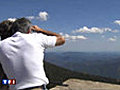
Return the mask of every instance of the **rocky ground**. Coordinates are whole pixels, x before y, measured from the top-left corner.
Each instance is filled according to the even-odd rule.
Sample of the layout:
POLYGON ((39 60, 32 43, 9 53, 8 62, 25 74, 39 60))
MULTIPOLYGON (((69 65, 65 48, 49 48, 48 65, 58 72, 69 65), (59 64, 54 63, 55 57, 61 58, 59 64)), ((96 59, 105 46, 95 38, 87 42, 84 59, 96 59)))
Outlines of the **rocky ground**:
POLYGON ((49 90, 120 90, 120 85, 111 84, 98 82, 86 80, 74 79, 70 79, 66 81, 62 84, 65 84, 67 86, 61 86, 57 85, 57 86, 49 90))

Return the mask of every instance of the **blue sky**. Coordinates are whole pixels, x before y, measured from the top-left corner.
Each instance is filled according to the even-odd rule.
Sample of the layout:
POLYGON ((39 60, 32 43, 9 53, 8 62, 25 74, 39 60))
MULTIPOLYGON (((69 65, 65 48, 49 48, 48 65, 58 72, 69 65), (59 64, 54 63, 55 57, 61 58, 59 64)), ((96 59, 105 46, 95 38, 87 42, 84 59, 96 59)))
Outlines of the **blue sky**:
POLYGON ((5 19, 12 18, 26 17, 30 19, 31 19, 32 23, 44 29, 59 33, 63 35, 66 39, 66 44, 60 47, 58 47, 54 49, 51 50, 54 51, 59 51, 57 52, 64 51, 79 51, 88 52, 86 51, 95 52, 104 52, 102 51, 111 52, 119 52, 120 50, 120 0, 5 0, 0 2, 0 12, 1 10, 0 17, 0 21, 7 20, 5 19))

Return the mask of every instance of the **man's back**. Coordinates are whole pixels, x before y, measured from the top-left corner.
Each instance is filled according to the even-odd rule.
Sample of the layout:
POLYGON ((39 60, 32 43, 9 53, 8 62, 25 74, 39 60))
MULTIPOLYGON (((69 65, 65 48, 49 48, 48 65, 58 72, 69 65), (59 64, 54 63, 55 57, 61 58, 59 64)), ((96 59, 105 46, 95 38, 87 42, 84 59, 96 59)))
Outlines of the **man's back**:
POLYGON ((21 89, 35 86, 40 86, 44 84, 48 84, 48 80, 45 74, 44 70, 43 65, 44 49, 48 47, 52 47, 55 46, 56 41, 56 37, 54 36, 48 36, 41 34, 33 33, 35 34, 25 34, 18 32, 17 33, 13 35, 13 36, 2 41, 0 45, 0 60, 4 69, 4 70, 7 75, 8 79, 13 79, 15 78, 17 82, 16 87, 17 89, 21 89))

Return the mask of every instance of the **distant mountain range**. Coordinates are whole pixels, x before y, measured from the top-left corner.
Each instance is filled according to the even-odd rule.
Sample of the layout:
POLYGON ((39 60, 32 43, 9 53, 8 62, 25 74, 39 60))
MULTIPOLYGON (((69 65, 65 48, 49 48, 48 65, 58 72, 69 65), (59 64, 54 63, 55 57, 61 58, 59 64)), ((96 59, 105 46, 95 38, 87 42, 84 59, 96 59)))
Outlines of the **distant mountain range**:
POLYGON ((114 52, 108 53, 110 52, 103 52, 99 53, 93 52, 95 53, 87 52, 62 52, 64 53, 60 52, 47 52, 45 58, 46 61, 54 64, 71 70, 74 71, 86 73, 94 75, 97 75, 110 78, 120 79, 120 53, 115 52, 113 53, 114 52))

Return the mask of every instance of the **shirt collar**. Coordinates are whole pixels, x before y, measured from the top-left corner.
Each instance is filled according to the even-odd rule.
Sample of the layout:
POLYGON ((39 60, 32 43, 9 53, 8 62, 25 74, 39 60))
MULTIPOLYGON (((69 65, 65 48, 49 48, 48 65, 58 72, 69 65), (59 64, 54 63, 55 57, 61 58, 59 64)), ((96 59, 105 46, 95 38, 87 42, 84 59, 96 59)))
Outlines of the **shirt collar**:
POLYGON ((19 35, 23 33, 20 32, 16 32, 16 33, 12 35, 14 37, 19 35))

